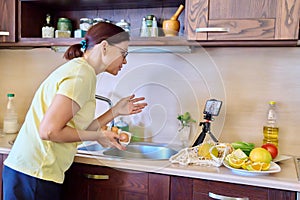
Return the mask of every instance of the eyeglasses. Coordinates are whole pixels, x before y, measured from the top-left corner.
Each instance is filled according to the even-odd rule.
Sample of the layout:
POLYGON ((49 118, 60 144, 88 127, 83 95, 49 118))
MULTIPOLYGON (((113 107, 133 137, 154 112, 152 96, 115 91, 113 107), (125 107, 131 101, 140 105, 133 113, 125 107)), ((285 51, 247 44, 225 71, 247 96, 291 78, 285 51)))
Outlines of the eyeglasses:
POLYGON ((120 51, 121 49, 121 53, 124 59, 127 57, 128 53, 128 51, 116 45, 111 45, 115 47, 117 47, 120 51))

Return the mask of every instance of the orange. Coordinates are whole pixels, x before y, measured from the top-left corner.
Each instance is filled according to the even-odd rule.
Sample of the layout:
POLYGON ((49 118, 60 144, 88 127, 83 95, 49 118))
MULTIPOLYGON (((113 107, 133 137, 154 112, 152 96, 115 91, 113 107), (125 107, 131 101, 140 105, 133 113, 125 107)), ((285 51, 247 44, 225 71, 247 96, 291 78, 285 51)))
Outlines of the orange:
POLYGON ((111 131, 117 133, 118 133, 118 129, 119 131, 118 127, 115 127, 115 126, 111 128, 111 131))
POLYGON ((122 131, 119 135, 119 138, 121 142, 128 142, 129 141, 129 137, 128 134, 127 134, 123 132, 122 131))
POLYGON ((272 157, 270 153, 270 152, 263 148, 259 147, 255 148, 251 151, 249 155, 249 159, 253 162, 257 162, 270 163, 272 159, 272 157))

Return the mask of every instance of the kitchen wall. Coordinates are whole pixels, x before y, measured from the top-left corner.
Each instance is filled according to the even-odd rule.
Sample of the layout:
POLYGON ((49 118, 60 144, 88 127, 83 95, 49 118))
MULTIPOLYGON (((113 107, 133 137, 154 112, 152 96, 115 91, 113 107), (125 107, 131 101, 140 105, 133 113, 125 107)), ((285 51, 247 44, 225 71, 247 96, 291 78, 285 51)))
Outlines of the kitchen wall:
MULTIPOLYGON (((300 117, 299 107, 300 99, 300 61, 299 57, 300 49, 295 47, 279 48, 241 48, 198 48, 191 53, 131 53, 128 57, 128 64, 124 66, 117 78, 107 74, 98 75, 97 94, 109 97, 115 104, 120 98, 134 93, 138 96, 145 96, 149 106, 140 114, 133 116, 123 117, 124 121, 128 122, 133 133, 140 138, 155 142, 180 143, 176 133, 178 126, 177 115, 189 111, 197 121, 194 125, 190 139, 190 144, 201 131, 201 127, 196 125, 203 120, 203 110, 206 99, 215 98, 223 101, 221 112, 212 123, 212 132, 222 142, 230 142, 241 140, 261 145, 262 137, 262 128, 266 113, 268 100, 277 101, 278 105, 280 128, 280 152, 288 154, 299 155, 300 136, 298 137, 300 129, 297 123, 300 117)), ((17 108, 20 115, 20 122, 24 120, 25 115, 35 91, 42 80, 52 71, 65 61, 62 57, 63 53, 57 53, 49 49, 41 48, 42 49, 12 50, 0 50, 0 86, 0 120, 2 121, 6 103, 6 93, 13 91, 16 95, 17 108)), ((102 113, 108 107, 102 102, 97 102, 96 116, 102 113)))

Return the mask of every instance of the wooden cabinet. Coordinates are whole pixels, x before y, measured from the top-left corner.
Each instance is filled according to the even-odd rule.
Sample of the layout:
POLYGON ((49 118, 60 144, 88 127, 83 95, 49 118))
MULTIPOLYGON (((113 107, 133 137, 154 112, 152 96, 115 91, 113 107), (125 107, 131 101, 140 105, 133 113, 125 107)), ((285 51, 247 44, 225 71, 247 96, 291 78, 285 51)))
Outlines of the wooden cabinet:
POLYGON ((16 4, 16 0, 0 0, 0 9, 1 13, 0 18, 0 43, 9 42, 15 42, 16 40, 16 25, 17 27, 16 12, 17 8, 16 4))
MULTIPOLYGON (((111 1, 107 0, 99 1, 84 1, 80 0, 68 1, 44 1, 40 0, 34 1, 20 0, 19 5, 19 34, 17 46, 64 46, 73 44, 82 40, 79 38, 42 38, 41 30, 44 23, 46 15, 50 14, 52 19, 51 23, 55 28, 59 18, 64 17, 69 18, 72 22, 72 37, 73 37, 73 31, 80 28, 79 27, 80 18, 99 18, 106 19, 114 23, 124 19, 131 23, 131 29, 130 33, 131 37, 130 45, 169 45, 168 38, 163 37, 153 38, 140 38, 139 35, 143 17, 150 14, 156 15, 159 25, 161 25, 163 18, 170 18, 175 12, 180 4, 185 4, 185 0, 170 0, 140 1, 137 0, 124 2, 123 0, 117 0, 111 1)), ((182 14, 179 19, 183 23, 184 14, 182 14)), ((159 35, 163 35, 162 30, 159 35)))
POLYGON ((153 174, 127 170, 108 168, 110 167, 103 167, 74 163, 70 169, 66 174, 66 178, 64 184, 64 190, 63 199, 78 200, 84 199, 89 200, 97 199, 98 200, 105 199, 103 200, 109 199, 118 200, 116 199, 128 200, 169 199, 169 182, 170 177, 166 175, 153 174))
POLYGON ((198 179, 183 177, 141 172, 127 170, 115 169, 107 167, 96 166, 84 164, 74 163, 66 175, 63 192, 64 192, 63 199, 69 200, 84 199, 91 200, 95 199, 99 200, 104 199, 109 199, 116 200, 121 199, 136 200, 134 199, 142 200, 144 199, 149 200, 169 200, 196 200, 200 199, 203 200, 214 199, 208 196, 216 196, 236 197, 243 198, 247 197, 252 200, 283 200, 296 200, 296 192, 283 190, 244 185, 198 179))
POLYGON ((290 0, 188 0, 186 3, 186 29, 188 40, 212 41, 216 40, 220 41, 239 40, 243 41, 256 40, 297 40, 299 27, 299 17, 300 1, 290 0))
POLYGON ((296 192, 266 188, 244 185, 214 181, 195 179, 181 177, 171 176, 171 192, 170 196, 172 200, 181 199, 188 199, 195 200, 199 199, 204 200, 219 199, 221 198, 212 198, 221 196, 225 199, 224 197, 244 198, 248 198, 252 200, 283 200, 281 199, 290 200, 296 200, 296 192))
MULTIPOLYGON (((68 1, 60 1, 56 0, 50 1, 37 0, 33 1, 23 0, 0 0, 0 7, 3 14, 0 17, 0 31, 4 31, 5 35, 9 30, 9 36, 0 36, 0 46, 31 46, 35 47, 66 46, 80 42, 80 38, 50 38, 45 39, 41 38, 41 29, 45 21, 46 13, 52 16, 52 23, 55 28, 59 17, 66 17, 72 20, 73 31, 79 28, 79 20, 84 17, 93 18, 98 17, 108 19, 115 22, 125 19, 131 23, 131 38, 130 45, 137 46, 159 46, 166 45, 181 46, 183 45, 204 46, 241 46, 246 45, 255 46, 294 46, 297 44, 299 25, 300 1, 292 0, 168 0, 140 1, 136 0, 130 1, 116 0, 112 1, 106 0, 84 1, 80 0, 68 1), (179 19, 181 23, 181 34, 177 37, 163 37, 149 38, 139 37, 140 28, 143 17, 149 14, 153 14, 159 19, 158 23, 161 26, 163 20, 168 19, 174 14, 180 4, 185 5, 184 13, 180 15, 179 19)), ((163 36, 163 31, 160 29, 160 36, 163 36)))

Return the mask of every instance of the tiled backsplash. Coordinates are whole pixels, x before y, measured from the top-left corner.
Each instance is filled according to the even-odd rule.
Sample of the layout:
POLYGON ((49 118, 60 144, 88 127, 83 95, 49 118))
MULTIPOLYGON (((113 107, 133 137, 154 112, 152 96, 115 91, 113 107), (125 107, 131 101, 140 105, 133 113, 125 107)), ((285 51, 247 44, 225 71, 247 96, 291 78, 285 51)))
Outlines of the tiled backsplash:
MULTIPOLYGON (((143 138, 156 142, 179 142, 176 133, 178 125, 177 115, 188 110, 197 121, 193 130, 192 140, 202 129, 196 125, 203 120, 203 110, 206 99, 215 98, 223 101, 223 106, 220 114, 212 124, 212 131, 221 141, 228 142, 243 140, 260 145, 262 140, 262 127, 268 100, 274 100, 278 102, 280 122, 280 151, 284 153, 299 155, 298 147, 300 143, 298 135, 300 129, 297 123, 299 118, 300 88, 299 76, 300 72, 300 48, 209 48, 205 49, 199 48, 191 54, 161 53, 131 53, 128 57, 128 63, 116 77, 106 74, 98 75, 97 94, 109 97, 115 103, 121 98, 133 93, 139 96, 145 96, 149 105, 142 114, 123 118, 130 124, 131 131, 143 138)), ((64 62, 61 53, 55 53, 48 49, 35 49, 31 50, 0 50, 0 65, 1 69, 0 78, 1 89, 0 94, 0 118, 2 122, 7 92, 15 92, 19 112, 23 121, 33 95, 40 82, 53 70, 64 62)), ((107 109, 107 105, 98 102, 96 116, 107 109)))

